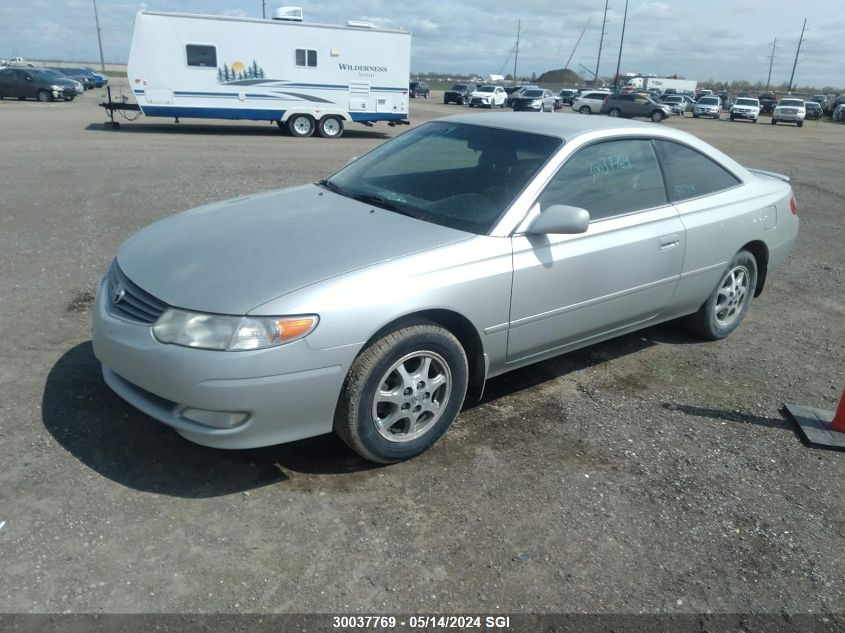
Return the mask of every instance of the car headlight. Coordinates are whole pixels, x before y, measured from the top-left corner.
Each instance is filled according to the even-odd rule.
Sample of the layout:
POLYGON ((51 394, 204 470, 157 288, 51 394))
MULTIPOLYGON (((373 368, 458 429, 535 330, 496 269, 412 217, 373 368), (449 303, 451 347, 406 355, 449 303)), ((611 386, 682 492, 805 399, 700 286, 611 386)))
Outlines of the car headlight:
POLYGON ((64 87, 56 85, 52 85, 51 88, 51 90, 58 91, 62 91, 64 87))
POLYGON ((279 346, 303 338, 314 330, 319 320, 316 315, 274 317, 230 316, 198 313, 174 308, 170 308, 161 315, 152 328, 153 335, 161 343, 212 350, 235 351, 256 350, 279 346))

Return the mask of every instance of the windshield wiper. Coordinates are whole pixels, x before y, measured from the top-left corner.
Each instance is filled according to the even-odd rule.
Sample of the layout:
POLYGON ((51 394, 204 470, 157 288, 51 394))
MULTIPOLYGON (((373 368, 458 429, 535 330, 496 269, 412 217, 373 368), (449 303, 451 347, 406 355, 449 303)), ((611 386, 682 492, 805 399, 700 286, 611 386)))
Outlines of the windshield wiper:
POLYGON ((381 208, 412 217, 416 217, 406 209, 387 199, 382 196, 375 194, 356 193, 346 194, 347 196, 364 203, 372 204, 381 208))
POLYGON ((317 184, 326 188, 340 195, 347 196, 349 195, 343 188, 327 179, 322 179, 317 182, 317 184))

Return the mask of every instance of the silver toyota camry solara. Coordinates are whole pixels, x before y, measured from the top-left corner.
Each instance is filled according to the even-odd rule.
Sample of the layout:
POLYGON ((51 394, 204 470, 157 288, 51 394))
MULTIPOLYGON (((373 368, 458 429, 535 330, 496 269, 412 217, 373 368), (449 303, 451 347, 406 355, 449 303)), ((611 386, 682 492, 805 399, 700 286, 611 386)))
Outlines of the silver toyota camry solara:
POLYGON ((740 323, 771 272, 784 261, 798 234, 797 207, 786 176, 747 169, 695 136, 658 125, 601 118, 504 113, 450 117, 426 123, 382 144, 321 182, 219 202, 172 216, 142 230, 123 243, 97 292, 92 341, 107 384, 128 402, 196 443, 230 449, 272 445, 335 431, 354 450, 368 460, 387 463, 410 458, 428 449, 451 426, 467 396, 478 397, 488 377, 663 321, 682 317, 699 335, 711 339, 726 338, 740 323))

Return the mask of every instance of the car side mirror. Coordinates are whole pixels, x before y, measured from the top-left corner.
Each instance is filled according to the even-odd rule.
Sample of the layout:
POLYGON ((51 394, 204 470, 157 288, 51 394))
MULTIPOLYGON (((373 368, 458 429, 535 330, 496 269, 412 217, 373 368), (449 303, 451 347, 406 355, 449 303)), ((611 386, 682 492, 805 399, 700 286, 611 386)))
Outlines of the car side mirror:
POLYGON ((589 226, 590 216, 588 211, 582 208, 565 205, 551 205, 544 210, 531 221, 526 233, 531 234, 576 234, 586 232, 589 226))

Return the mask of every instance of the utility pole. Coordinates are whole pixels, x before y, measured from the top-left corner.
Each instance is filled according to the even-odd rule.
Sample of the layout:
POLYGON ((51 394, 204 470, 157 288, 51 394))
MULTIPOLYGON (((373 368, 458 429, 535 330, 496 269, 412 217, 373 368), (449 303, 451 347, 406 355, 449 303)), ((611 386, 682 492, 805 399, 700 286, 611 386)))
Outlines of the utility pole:
POLYGON ((266 0, 262 0, 262 19, 266 19, 266 0))
POLYGON ((601 59, 601 55, 603 46, 603 42, 605 34, 605 29, 607 21, 607 13, 609 6, 609 0, 606 0, 604 12, 604 15, 601 32, 601 37, 598 52, 596 68, 594 79, 594 87, 597 87, 597 83, 599 78, 599 68, 601 59))
POLYGON ((521 20, 518 20, 518 27, 517 38, 515 46, 515 57, 514 62, 513 81, 516 82, 517 80, 517 67, 519 47, 520 36, 521 24, 521 20))
POLYGON ((790 79, 788 93, 792 94, 793 82, 799 56, 802 44, 804 40, 804 34, 807 22, 807 18, 805 18, 802 28, 801 34, 798 45, 796 53, 793 67, 792 72, 790 79))
POLYGON ((101 71, 105 74, 105 69, 103 51, 101 36, 101 30, 99 22, 97 9, 96 0, 93 0, 94 11, 95 15, 95 20, 97 32, 98 41, 100 58, 101 64, 101 71))
POLYGON ((773 61, 775 57, 776 50, 777 50, 778 39, 777 37, 768 45, 772 48, 772 52, 770 56, 770 62, 766 88, 767 93, 770 88, 770 84, 773 65, 773 61))
POLYGON ((624 41, 625 29, 626 25, 628 4, 628 0, 626 0, 624 13, 623 18, 622 32, 620 40, 620 44, 618 57, 616 73, 614 79, 614 92, 618 91, 617 90, 620 70, 622 53, 624 41))
POLYGON ((591 17, 588 20, 581 32, 571 53, 564 68, 564 69, 568 69, 572 59, 580 43, 583 36, 589 25, 591 17))

